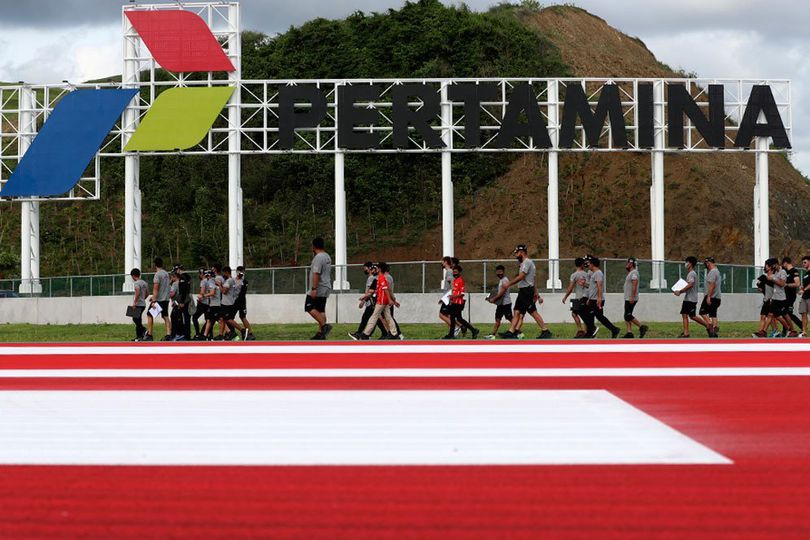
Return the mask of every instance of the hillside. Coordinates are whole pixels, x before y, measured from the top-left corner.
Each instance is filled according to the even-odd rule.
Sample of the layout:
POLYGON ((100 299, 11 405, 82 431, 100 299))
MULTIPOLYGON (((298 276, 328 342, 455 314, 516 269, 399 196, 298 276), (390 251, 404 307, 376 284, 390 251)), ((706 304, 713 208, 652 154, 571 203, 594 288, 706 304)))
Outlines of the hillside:
MULTIPOLYGON (((719 260, 750 265, 753 254, 753 191, 755 179, 753 154, 672 154, 665 157, 666 229, 666 250, 668 259, 679 260, 690 254, 701 256, 712 254, 719 260)), ((646 154, 604 154, 560 155, 560 254, 567 259, 587 252, 612 257, 650 257, 650 157, 646 154)), ((507 173, 471 196, 457 200, 456 255, 462 258, 501 258, 509 255, 515 242, 527 242, 541 259, 547 251, 547 172, 545 155, 527 153, 514 162, 507 173)), ((544 34, 557 48, 573 76, 610 77, 671 77, 684 76, 657 60, 641 40, 627 36, 583 9, 565 6, 554 6, 532 13, 516 10, 524 24, 544 34)), ((770 157, 771 250, 774 255, 789 254, 796 256, 810 251, 810 183, 780 155, 770 157)), ((432 259, 441 247, 440 225, 411 247, 386 249, 377 254, 380 258, 417 260, 432 259)))
MULTIPOLYGON (((609 26, 607 22, 578 8, 556 6, 537 10, 527 2, 519 6, 500 5, 484 13, 443 5, 437 0, 420 0, 383 13, 355 13, 343 20, 316 19, 272 38, 250 30, 243 33, 243 75, 248 78, 457 77, 494 76, 670 76, 681 75, 657 60, 642 42, 609 26)), ((374 258, 393 260, 435 260, 441 257, 440 163, 438 156, 348 156, 346 162, 350 262, 374 258)), ((754 161, 753 155, 715 154, 666 156, 666 240, 668 258, 714 253, 719 260, 750 264, 752 252, 754 161)), ((306 263, 309 256, 308 240, 323 234, 331 244, 333 233, 333 170, 331 157, 295 156, 248 156, 243 159, 246 264, 252 267, 306 263)), ((586 251, 606 256, 649 256, 649 156, 626 154, 563 155, 560 160, 561 257, 572 257, 586 251)), ((544 155, 469 154, 453 156, 457 217, 457 255, 466 258, 507 257, 516 242, 528 242, 541 258, 546 248, 546 172, 544 155)), ((157 255, 190 267, 224 259, 227 253, 227 167, 225 157, 166 156, 141 159, 141 188, 143 192, 143 262, 157 255)), ((123 248, 123 160, 104 159, 101 202, 45 203, 41 210, 41 275, 120 273, 123 248)), ((810 184, 781 156, 771 157, 771 251, 798 254, 810 247, 810 191, 810 184)), ((6 204, 0 214, 0 272, 18 276, 19 204, 6 204)))

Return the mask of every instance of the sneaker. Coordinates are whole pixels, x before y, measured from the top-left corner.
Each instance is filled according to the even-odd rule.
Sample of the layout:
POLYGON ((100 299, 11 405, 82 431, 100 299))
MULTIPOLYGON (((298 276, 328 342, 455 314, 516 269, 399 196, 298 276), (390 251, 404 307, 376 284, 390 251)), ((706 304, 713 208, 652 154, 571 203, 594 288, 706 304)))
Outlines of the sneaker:
POLYGON ((575 335, 574 338, 576 339, 580 339, 584 338, 586 334, 584 331, 580 330, 578 330, 575 335))
POLYGON ((538 339, 550 339, 554 336, 553 335, 551 331, 547 329, 543 329, 537 338, 538 339))
POLYGON ((360 333, 358 332, 354 332, 356 333, 348 333, 348 335, 352 340, 356 341, 361 339, 360 337, 360 333))
POLYGON ((243 328, 240 332, 242 340, 244 341, 247 340, 249 334, 247 328, 243 328))
POLYGON ((255 336, 251 333, 248 333, 246 339, 246 341, 254 341, 256 340, 255 336))
POLYGON ((462 330, 458 327, 456 327, 452 334, 453 334, 454 337, 458 337, 461 331, 462 330))
POLYGON ((205 341, 206 339, 207 338, 203 335, 201 334, 196 334, 192 340, 195 341, 205 341))
POLYGON ((172 341, 176 342, 185 341, 186 341, 186 339, 184 335, 177 335, 172 341))
POLYGON ((382 333, 378 339, 379 340, 384 340, 389 339, 389 335, 391 334, 386 333, 382 333))
POLYGON ((719 338, 718 329, 716 328, 714 328, 710 336, 712 338, 719 338))
POLYGON ((522 332, 518 332, 516 335, 516 339, 522 340, 525 339, 525 334, 522 332))
POLYGON ((154 341, 153 336, 150 334, 146 334, 141 340, 141 341, 148 342, 154 341))
POLYGON ((473 340, 477 339, 478 336, 480 332, 478 329, 474 328, 472 328, 471 331, 471 337, 473 340))
POLYGON ((596 326, 593 333, 591 336, 591 338, 595 338, 599 332, 601 328, 601 327, 596 326))
POLYGON ((371 337, 362 333, 363 332, 359 333, 358 338, 360 340, 369 340, 370 338, 371 337))
POLYGON ((803 332, 801 333, 799 333, 798 336, 800 338, 805 338, 806 336, 807 335, 803 332))
POLYGON ((634 334, 631 332, 629 332, 622 336, 623 339, 632 339, 634 338, 634 334))
POLYGON ((166 335, 160 340, 163 341, 173 341, 173 340, 172 336, 168 335, 166 335))
POLYGON ((797 332, 793 331, 792 331, 788 333, 787 337, 791 338, 795 338, 799 336, 798 335, 797 332))
POLYGON ((782 336, 781 332, 775 331, 771 333, 770 337, 773 338, 781 338, 782 336))
POLYGON ((766 337, 766 333, 763 331, 757 331, 759 332, 752 333, 752 337, 755 338, 764 338, 766 337))
POLYGON ((389 333, 385 339, 388 340, 400 340, 399 334, 396 335, 390 334, 389 333))
POLYGON ((612 339, 616 339, 620 332, 621 331, 617 328, 614 328, 611 332, 612 336, 612 339))
POLYGON ((213 338, 213 341, 223 341, 225 340, 225 336, 221 334, 213 338))
POLYGON ((325 324, 323 327, 322 332, 324 339, 326 339, 333 328, 331 324, 325 324))
POLYGON ((325 338, 321 332, 317 332, 315 335, 310 338, 310 340, 325 340, 325 338))
POLYGON ((137 342, 141 341, 141 338, 137 337, 131 340, 133 342, 137 342))
POLYGON ((488 340, 495 340, 496 338, 496 336, 492 334, 485 335, 483 339, 488 340))
POLYGON ((448 334, 444 336, 439 339, 446 340, 453 340, 455 339, 455 335, 451 334, 448 334))
POLYGON ((681 333, 678 337, 679 338, 688 338, 691 336, 688 334, 681 333))
POLYGON ((399 333, 398 336, 397 336, 399 340, 405 340, 405 338, 403 334, 401 333, 399 333))
POLYGON ((639 330, 640 336, 640 338, 644 338, 647 333, 649 329, 650 328, 646 325, 642 325, 639 330))
POLYGON ((500 334, 500 337, 504 339, 517 339, 517 335, 510 331, 507 331, 500 334))
POLYGON ((228 341, 232 341, 236 336, 237 338, 237 333, 235 330, 231 330, 225 337, 224 339, 228 341))

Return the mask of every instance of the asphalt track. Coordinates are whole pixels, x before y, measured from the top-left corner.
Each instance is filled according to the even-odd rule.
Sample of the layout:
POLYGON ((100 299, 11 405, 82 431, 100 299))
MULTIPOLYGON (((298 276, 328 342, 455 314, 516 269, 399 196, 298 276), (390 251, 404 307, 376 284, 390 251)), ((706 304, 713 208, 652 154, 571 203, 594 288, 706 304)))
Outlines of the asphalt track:
MULTIPOLYGON (((432 391, 452 396, 454 392, 489 391, 515 395, 520 391, 603 391, 728 460, 723 463, 704 464, 496 465, 319 465, 225 466, 51 465, 43 451, 28 466, 0 459, 0 539, 106 539, 186 538, 359 539, 429 538, 442 539, 810 539, 810 342, 794 340, 694 342, 590 342, 317 344, 131 345, 0 346, 0 424, 20 411, 47 425, 49 411, 23 407, 13 396, 61 395, 97 399, 99 415, 104 415, 106 391, 170 393, 180 391, 199 396, 254 392, 372 392, 432 391)), ((12 446, 16 434, 0 431, 0 445, 12 446)), ((511 441, 496 441, 507 453, 511 441)))

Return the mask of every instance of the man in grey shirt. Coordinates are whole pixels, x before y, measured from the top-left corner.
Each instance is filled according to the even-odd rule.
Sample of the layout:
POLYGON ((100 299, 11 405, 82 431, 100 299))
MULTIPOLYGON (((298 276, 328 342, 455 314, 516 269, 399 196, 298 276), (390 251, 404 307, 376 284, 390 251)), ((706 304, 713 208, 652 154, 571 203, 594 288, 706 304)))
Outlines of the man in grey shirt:
POLYGON ((141 278, 141 271, 137 268, 133 268, 130 273, 134 283, 134 298, 131 306, 132 318, 136 328, 136 338, 132 341, 139 341, 144 337, 146 330, 142 323, 142 315, 146 305, 145 301, 148 295, 148 285, 141 278))
MULTIPOLYGON (((155 304, 159 305, 161 309, 161 315, 164 321, 166 334, 161 340, 166 341, 171 341, 171 323, 169 315, 169 309, 170 277, 163 267, 163 262, 161 256, 154 259, 155 272, 153 283, 152 302, 149 307, 149 310, 153 308, 155 304)), ((151 313, 148 313, 147 324, 147 332, 142 341, 153 341, 153 318, 151 313)))
POLYGON ((703 261, 707 269, 706 282, 706 289, 699 313, 703 318, 706 325, 707 333, 710 338, 718 338, 718 322, 717 312, 721 302, 722 277, 713 257, 708 257, 703 261))
POLYGON ((571 302, 570 310, 577 329, 575 338, 580 339, 585 336, 585 332, 582 322, 582 316, 587 299, 587 290, 588 274, 584 270, 585 258, 579 257, 574 260, 575 267, 575 271, 570 274, 568 287, 565 294, 562 299, 562 303, 566 304, 569 297, 573 294, 574 298, 571 302))
POLYGON ((326 315, 326 303, 332 289, 331 280, 331 258, 325 250, 325 243, 323 238, 317 236, 312 243, 312 251, 314 255, 312 260, 310 272, 311 276, 311 286, 306 298, 304 309, 317 322, 319 327, 318 332, 310 339, 317 340, 325 340, 332 329, 331 325, 327 324, 326 315))
POLYGON ((690 336, 689 327, 689 319, 705 327, 706 325, 702 318, 696 316, 697 312, 698 290, 698 285, 697 274, 695 270, 697 263, 697 258, 693 256, 688 256, 685 261, 687 275, 685 279, 687 285, 673 293, 677 296, 685 293, 680 312, 682 319, 683 329, 679 338, 687 338, 690 336))
POLYGON ((518 339, 520 334, 525 315, 528 314, 532 316, 542 331, 537 339, 550 339, 552 334, 545 324, 536 307, 536 303, 542 303, 542 299, 538 293, 535 281, 536 275, 536 266, 528 256, 527 246, 523 244, 518 244, 513 252, 520 265, 518 275, 509 282, 508 286, 492 299, 496 301, 505 294, 511 286, 518 285, 519 289, 517 298, 514 307, 514 313, 509 330, 499 335, 505 339, 518 339))
POLYGON ((232 276, 232 272, 229 266, 223 267, 223 282, 220 286, 222 297, 222 317, 225 324, 230 329, 229 333, 225 336, 225 340, 234 340, 239 334, 243 340, 246 338, 246 333, 244 328, 235 321, 237 310, 235 305, 238 294, 237 280, 232 276))
POLYGON ((648 326, 641 324, 639 320, 635 317, 633 312, 639 300, 639 287, 640 281, 637 266, 637 261, 634 257, 630 257, 626 262, 626 269, 627 273, 624 286, 624 317, 627 333, 622 337, 627 338, 633 338, 632 325, 636 325, 639 329, 639 333, 640 339, 644 337, 648 330, 648 326))
POLYGON ((587 307, 583 317, 587 328, 585 338, 594 338, 598 332, 598 328, 595 325, 595 319, 597 319, 611 332, 612 338, 616 338, 621 331, 604 315, 604 306, 605 302, 604 297, 605 292, 604 287, 604 275, 600 268, 602 262, 596 257, 586 258, 586 262, 590 268, 587 307))
POLYGON ((509 292, 510 284, 509 278, 505 277, 505 267, 502 265, 498 265, 495 270, 498 281, 498 285, 490 294, 487 298, 487 301, 496 305, 495 321, 492 333, 484 339, 495 340, 503 318, 511 323, 513 317, 511 295, 509 292))
MULTIPOLYGON (((774 322, 779 322, 788 332, 788 337, 797 337, 798 335, 788 314, 786 288, 788 277, 787 271, 782 267, 777 258, 773 258, 766 260, 766 266, 767 274, 766 283, 772 286, 773 290, 768 317, 765 328, 774 322)), ((757 337, 764 337, 764 332, 760 332, 762 336, 757 335, 757 337)))

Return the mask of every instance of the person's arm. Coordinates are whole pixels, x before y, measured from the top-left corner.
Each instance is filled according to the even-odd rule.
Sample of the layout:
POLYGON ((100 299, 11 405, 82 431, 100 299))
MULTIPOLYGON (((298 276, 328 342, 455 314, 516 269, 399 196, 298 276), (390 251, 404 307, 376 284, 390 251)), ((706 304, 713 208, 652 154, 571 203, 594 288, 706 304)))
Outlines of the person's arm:
POLYGON ((314 298, 316 297, 317 293, 317 289, 320 282, 320 273, 316 272, 312 272, 312 286, 310 292, 310 296, 314 298))
POLYGON ((715 282, 713 282, 715 281, 709 282, 709 288, 705 295, 706 301, 709 306, 711 303, 712 296, 715 289, 715 282))
POLYGON ((510 281, 507 288, 513 286, 517 284, 524 279, 526 275, 525 272, 521 271, 517 276, 510 281))
POLYGON ((684 293, 690 289, 694 287, 694 283, 687 282, 687 285, 681 289, 677 291, 673 291, 676 296, 679 296, 684 293))
POLYGON ((801 287, 800 278, 798 274, 795 274, 792 282, 788 282, 786 286, 786 287, 800 289, 801 287))
POLYGON ((636 279, 635 280, 631 280, 632 282, 632 292, 631 296, 634 300, 631 301, 631 303, 635 303, 637 301, 638 295, 639 281, 640 280, 636 279))
POLYGON ((780 287, 785 287, 786 283, 787 283, 786 279, 781 279, 783 280, 774 280, 774 284, 780 287))
POLYGON ((499 290, 495 297, 491 298, 491 303, 495 303, 506 294, 511 286, 520 281, 525 274, 521 272, 513 281, 509 281, 506 285, 499 285, 499 290))
POLYGON ((599 309, 601 309, 603 301, 603 288, 604 284, 603 280, 596 282, 597 286, 597 305, 599 309))
POLYGON ((537 302, 539 301, 542 305, 543 301, 539 294, 536 284, 534 286, 534 291, 533 298, 535 302, 537 302))
POLYGON ((153 281, 153 287, 152 300, 153 304, 155 302, 158 295, 159 286, 159 282, 154 280, 153 281))
POLYGON ((132 307, 135 308, 137 303, 138 303, 140 295, 139 293, 139 289, 137 288, 136 288, 134 293, 133 304, 132 302, 132 307))
POLYGON ((562 303, 565 304, 568 298, 572 293, 575 286, 577 282, 572 280, 569 284, 569 285, 563 298, 562 299, 562 303))

